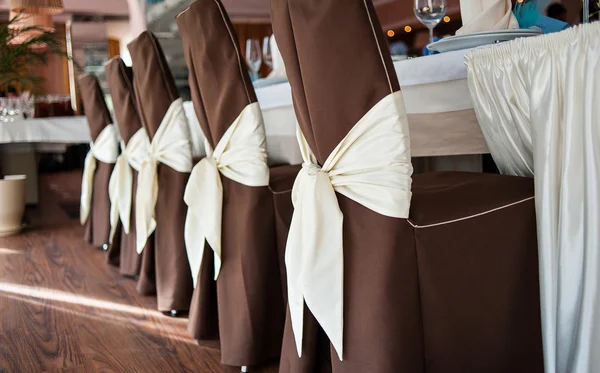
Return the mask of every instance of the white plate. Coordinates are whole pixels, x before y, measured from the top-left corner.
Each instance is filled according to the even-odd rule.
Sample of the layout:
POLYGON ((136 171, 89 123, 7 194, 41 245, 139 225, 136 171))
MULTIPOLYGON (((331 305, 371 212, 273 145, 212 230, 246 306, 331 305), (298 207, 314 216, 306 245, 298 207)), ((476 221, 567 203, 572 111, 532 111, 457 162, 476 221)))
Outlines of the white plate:
POLYGON ((408 56, 406 55, 392 55, 392 59, 394 62, 401 61, 408 59, 408 56))
POLYGON ((542 34, 541 30, 537 29, 516 29, 512 30, 497 30, 481 32, 464 35, 457 35, 444 38, 426 46, 429 50, 442 53, 457 50, 465 49, 507 41, 523 37, 527 37, 536 36, 542 34))

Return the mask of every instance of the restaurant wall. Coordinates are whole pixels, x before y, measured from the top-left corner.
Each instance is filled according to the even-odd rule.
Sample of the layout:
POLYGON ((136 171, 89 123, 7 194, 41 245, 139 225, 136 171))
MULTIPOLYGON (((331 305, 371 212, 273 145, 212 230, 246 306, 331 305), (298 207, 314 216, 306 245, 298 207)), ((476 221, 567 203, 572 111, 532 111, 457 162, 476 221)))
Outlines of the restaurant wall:
MULTIPOLYGON (((251 38, 260 40, 261 48, 264 37, 272 35, 272 27, 270 23, 234 23, 233 26, 238 38, 242 54, 245 58, 246 44, 246 40, 251 38)), ((269 71, 268 67, 264 64, 263 64, 260 71, 261 76, 266 76, 269 71)))
MULTIPOLYGON (((38 64, 30 68, 45 79, 45 81, 42 85, 42 90, 44 94, 59 95, 69 95, 69 80, 67 59, 58 55, 49 55, 47 65, 38 64)), ((66 29, 64 24, 55 24, 56 31, 55 34, 60 41, 63 48, 65 47, 66 39, 66 29)))

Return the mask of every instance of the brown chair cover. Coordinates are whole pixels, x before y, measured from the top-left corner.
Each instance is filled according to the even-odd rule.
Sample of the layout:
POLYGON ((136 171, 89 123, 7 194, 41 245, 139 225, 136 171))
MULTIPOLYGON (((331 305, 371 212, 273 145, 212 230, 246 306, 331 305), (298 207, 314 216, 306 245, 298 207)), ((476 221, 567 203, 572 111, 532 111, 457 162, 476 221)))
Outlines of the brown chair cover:
MULTIPOLYGON (((158 310, 164 312, 172 310, 188 311, 193 288, 191 275, 184 242, 184 225, 187 209, 183 199, 183 195, 189 174, 179 172, 163 164, 158 164, 158 182, 159 186, 158 197, 155 209, 156 229, 153 235, 154 239, 155 271, 158 310)), ((175 83, 159 43, 151 32, 144 32, 128 45, 133 63, 135 95, 142 123, 151 141, 159 127, 170 106, 179 96, 175 83)))
MULTIPOLYGON (((135 200, 137 185, 137 171, 132 169, 133 180, 129 235, 124 232, 119 221, 119 227, 112 244, 112 251, 118 251, 120 262, 119 268, 122 275, 134 277, 139 276, 138 285, 138 291, 142 294, 147 295, 155 293, 154 264, 154 245, 152 240, 148 241, 141 256, 136 252, 135 200), (120 241, 116 235, 120 233, 120 241), (142 262, 144 266, 142 271, 142 262)), ((121 138, 126 145, 135 133, 142 128, 142 124, 135 97, 135 92, 133 86, 133 70, 124 64, 123 60, 119 57, 115 57, 104 66, 112 98, 116 120, 121 138)))
POLYGON ((287 279, 285 263, 285 249, 289 230, 294 209, 291 199, 292 188, 296 177, 301 169, 301 165, 284 165, 270 168, 270 183, 269 187, 273 195, 275 214, 275 220, 277 244, 277 249, 278 253, 283 295, 284 295, 284 302, 287 306, 287 279))
MULTIPOLYGON (((344 360, 340 361, 310 311, 306 308, 302 358, 298 358, 289 318, 286 322, 280 372, 306 373, 479 372, 539 372, 543 370, 537 276, 537 253, 534 206, 532 180, 494 175, 458 173, 416 175, 413 179, 413 196, 410 220, 384 217, 339 194, 338 201, 344 216, 344 360)), ((292 89, 295 109, 301 128, 313 152, 321 164, 364 114, 385 96, 400 89, 386 43, 370 0, 271 0, 273 26, 292 89)), ((271 183, 279 216, 291 218, 290 204, 283 201, 292 183, 271 183)))
MULTIPOLYGON (((115 165, 97 161, 97 166, 94 174, 94 178, 90 213, 85 225, 85 240, 95 247, 101 247, 108 245, 110 232, 110 201, 108 191, 108 185, 114 166, 115 165)), ((86 73, 79 77, 78 82, 84 107, 90 130, 91 138, 94 142, 104 128, 112 123, 111 115, 106 105, 100 85, 96 76, 92 74, 86 73)))
MULTIPOLYGON (((256 365, 278 357, 280 353, 285 311, 280 281, 272 197, 268 187, 248 187, 222 176, 223 192, 222 231, 222 245, 223 265, 215 288, 212 250, 207 243, 189 317, 191 334, 198 339, 216 338, 215 322, 218 318, 222 362, 229 365, 244 366, 256 365)), ((255 93, 247 72, 232 25, 221 3, 217 0, 198 0, 176 18, 183 41, 189 72, 190 87, 195 110, 202 129, 213 150, 225 132, 246 106, 257 101, 255 93)))

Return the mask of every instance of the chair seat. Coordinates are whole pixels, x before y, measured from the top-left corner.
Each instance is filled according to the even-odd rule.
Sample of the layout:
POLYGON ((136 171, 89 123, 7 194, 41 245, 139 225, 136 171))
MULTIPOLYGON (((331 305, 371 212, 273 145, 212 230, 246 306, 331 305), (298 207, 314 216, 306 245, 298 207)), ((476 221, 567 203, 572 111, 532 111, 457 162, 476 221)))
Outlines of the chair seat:
POLYGON ((413 176, 413 195, 409 220, 414 229, 425 351, 425 371, 432 373, 473 372, 543 372, 543 363, 540 314, 536 222, 533 179, 482 173, 440 172, 413 176))
MULTIPOLYGON (((411 211, 408 221, 413 229, 405 243, 413 242, 418 276, 419 298, 422 321, 425 372, 429 373, 522 372, 543 372, 535 208, 533 179, 527 178, 478 173, 456 172, 436 172, 413 176, 411 211)), ((282 260, 292 214, 291 191, 299 166, 288 166, 271 170, 271 187, 275 203, 279 253, 282 260)))
POLYGON ((459 172, 433 172, 413 175, 412 197, 409 221, 415 226, 419 227, 445 223, 475 217, 533 199, 534 193, 533 179, 529 178, 481 173, 459 172))

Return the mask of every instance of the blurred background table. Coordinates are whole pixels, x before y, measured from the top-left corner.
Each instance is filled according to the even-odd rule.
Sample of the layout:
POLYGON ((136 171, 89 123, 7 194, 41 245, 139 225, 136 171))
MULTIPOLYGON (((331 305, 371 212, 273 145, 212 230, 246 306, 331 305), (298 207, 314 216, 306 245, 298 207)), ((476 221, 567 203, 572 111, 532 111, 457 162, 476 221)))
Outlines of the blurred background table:
POLYGON ((68 145, 73 144, 89 143, 90 136, 86 118, 82 116, 71 116, 69 117, 57 117, 26 119, 17 119, 11 122, 0 123, 0 164, 4 173, 8 175, 22 174, 27 176, 26 204, 38 204, 38 179, 39 153, 45 153, 62 154, 66 152, 68 145))

